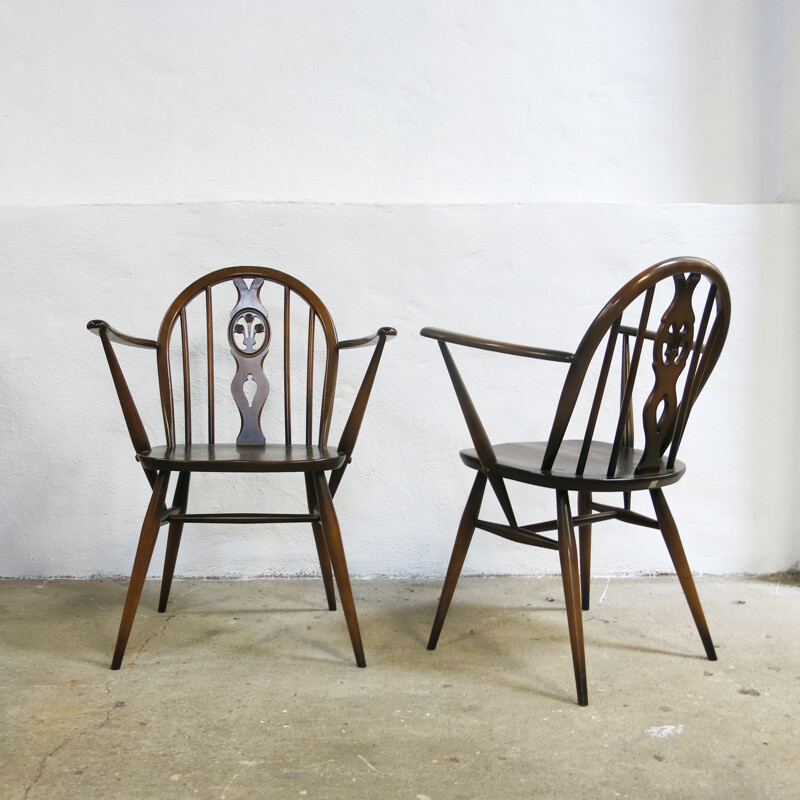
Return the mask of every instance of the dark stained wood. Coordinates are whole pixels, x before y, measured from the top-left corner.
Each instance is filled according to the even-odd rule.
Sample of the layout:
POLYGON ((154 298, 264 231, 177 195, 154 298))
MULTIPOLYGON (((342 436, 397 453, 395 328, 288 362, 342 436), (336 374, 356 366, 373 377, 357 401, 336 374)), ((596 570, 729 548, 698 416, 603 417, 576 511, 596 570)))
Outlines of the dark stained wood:
POLYGON ((182 471, 178 476, 173 505, 166 521, 162 518, 161 524, 169 520, 168 536, 158 610, 161 614, 166 610, 183 530, 184 521, 181 517, 186 511, 191 473, 182 471))
POLYGON ((112 671, 120 668, 152 555, 160 526, 160 516, 166 495, 170 476, 169 472, 159 472, 143 523, 130 581, 111 667, 112 671))
POLYGON ((118 331, 102 320, 91 320, 87 325, 87 329, 98 335, 105 333, 108 340, 114 343, 124 345, 148 349, 157 349, 158 343, 154 340, 147 339, 125 335, 118 331))
POLYGON ((694 335, 694 314, 691 302, 693 292, 700 280, 700 275, 691 273, 687 276, 674 275, 675 294, 672 302, 663 316, 654 341, 653 352, 653 369, 655 376, 654 386, 644 404, 643 415, 645 434, 645 444, 642 457, 636 469, 640 472, 658 470, 660 459, 674 435, 678 412, 677 395, 677 382, 688 360, 694 335))
POLYGON ((459 403, 472 439, 475 445, 475 449, 480 463, 480 468, 485 471, 491 468, 496 463, 496 457, 491 443, 465 385, 456 366, 455 362, 445 341, 440 339, 439 345, 459 403))
POLYGON ((219 443, 214 445, 202 444, 167 446, 157 446, 139 455, 140 464, 151 469, 160 469, 168 465, 172 471, 237 472, 303 472, 312 469, 332 470, 342 465, 346 456, 335 448, 299 445, 267 444, 260 446, 228 444, 219 443))
POLYGON ((191 444, 192 438, 191 403, 191 388, 189 354, 188 335, 186 312, 185 308, 180 311, 181 351, 183 374, 184 399, 183 403, 184 407, 184 422, 185 440, 187 444, 191 444))
POLYGON ((287 445, 292 445, 291 404, 291 339, 290 310, 291 292, 288 286, 284 288, 284 339, 283 343, 284 351, 284 405, 285 427, 285 441, 287 445))
POLYGON ((308 335, 307 346, 307 375, 306 382, 307 386, 306 399, 306 416, 305 439, 306 445, 311 445, 312 439, 312 429, 314 366, 315 317, 313 307, 309 311, 308 335))
POLYGON ((329 610, 336 610, 336 602, 331 561, 322 525, 320 521, 319 503, 317 497, 313 477, 310 473, 306 472, 305 477, 308 507, 310 512, 314 517, 312 527, 327 601, 329 610))
POLYGON ((215 399, 214 376, 214 342, 213 319, 213 310, 212 295, 210 287, 205 288, 206 306, 206 338, 207 360, 207 375, 208 415, 208 440, 211 444, 215 443, 215 399))
MULTIPOLYGON (((157 349, 157 343, 146 340, 125 336, 115 331, 103 321, 95 320, 88 323, 88 328, 99 335, 108 362, 112 377, 132 444, 136 452, 150 450, 150 442, 140 416, 112 345, 112 341, 136 347, 145 347, 157 349)), ((155 482, 154 477, 151 481, 151 487, 155 482)))
POLYGON ((317 520, 317 516, 313 514, 285 513, 223 513, 219 512, 202 514, 202 513, 183 514, 178 512, 173 512, 168 516, 171 521, 198 523, 231 524, 296 523, 312 523, 317 520))
POLYGON ((692 406, 720 356, 730 323, 730 297, 724 278, 713 265, 700 259, 682 258, 663 261, 637 275, 611 298, 586 332, 574 354, 500 342, 427 327, 420 334, 438 341, 474 446, 461 451, 461 460, 477 473, 475 486, 462 516, 428 647, 436 644, 475 528, 521 543, 559 551, 579 705, 588 703, 581 611, 589 608, 593 525, 610 519, 661 530, 709 660, 716 656, 677 529, 661 489, 681 479, 686 467, 676 457, 692 406), (458 345, 513 355, 557 361, 569 365, 548 441, 492 443, 483 426, 447 345, 458 345), (505 485, 507 479, 556 490, 557 519, 526 525, 517 525, 505 485), (595 439, 595 430, 604 398, 611 361, 618 344, 621 355, 621 383, 614 437, 611 442, 595 439), (594 356, 601 361, 582 440, 565 439, 594 356), (487 483, 493 488, 509 524, 478 518, 483 489, 487 483), (647 329, 657 296, 656 287, 663 281, 672 290, 655 331, 647 329), (650 491, 657 519, 631 511, 631 493, 650 491), (647 396, 640 413, 645 438, 642 449, 634 448, 634 397, 647 396), (598 502, 592 493, 622 492, 623 507, 598 502), (639 368, 645 341, 652 342, 652 374, 639 368), (635 326, 623 323, 625 309, 641 300, 638 322, 635 326), (695 329, 693 296, 702 301, 702 291, 707 292, 699 325, 695 329), (578 492, 578 515, 571 514, 568 491, 578 492), (649 392, 633 394, 636 382, 649 379, 649 392), (557 542, 540 534, 557 529, 557 542), (579 528, 580 553, 575 541, 575 527, 579 528))
POLYGON ((574 670, 579 706, 588 706, 587 682, 583 635, 577 547, 575 540, 571 511, 567 491, 557 490, 556 495, 557 509, 559 554, 572 652, 574 670))
POLYGON ((267 312, 260 301, 260 292, 265 280, 261 278, 253 278, 249 287, 242 277, 232 279, 239 297, 231 313, 228 328, 228 338, 231 354, 238 366, 231 385, 232 394, 240 414, 241 428, 236 441, 237 445, 264 445, 266 441, 260 425, 261 414, 270 392, 270 385, 263 369, 263 362, 269 351, 271 332, 267 312), (244 387, 251 382, 256 386, 252 399, 248 397, 244 387))
POLYGON ((285 273, 262 267, 231 267, 208 274, 188 286, 168 308, 155 341, 122 334, 101 320, 92 320, 87 327, 100 337, 136 455, 153 490, 142 530, 112 665, 117 670, 122 660, 160 525, 170 525, 158 611, 166 609, 184 526, 186 522, 226 524, 304 523, 312 526, 329 609, 336 609, 334 576, 358 667, 366 665, 340 531, 331 496, 352 456, 386 340, 397 332, 392 328, 382 327, 377 334, 339 342, 329 311, 307 286, 285 273), (302 473, 306 482, 307 513, 187 513, 190 475, 194 472, 302 473), (214 359, 213 290, 221 285, 236 289, 237 297, 226 329, 234 363, 231 401, 238 407, 243 424, 237 443, 216 442, 215 364, 214 359), (263 368, 270 344, 269 315, 259 296, 266 282, 282 287, 284 318, 283 364, 271 364, 277 370, 284 368, 284 442, 266 442, 259 422, 270 386, 263 368), (160 397, 166 444, 151 445, 114 351, 114 343, 156 351, 160 397), (338 447, 328 445, 340 350, 372 345, 376 348, 354 402, 338 447), (191 342, 187 308, 198 296, 205 307, 205 338, 207 372, 208 442, 193 441, 191 410, 192 395, 191 342), (297 381, 306 398, 306 445, 292 445, 291 402, 290 313, 295 305, 308 312, 307 386, 297 381), (170 351, 174 333, 178 327, 183 388, 184 438, 180 442, 174 421, 176 400, 173 392, 170 351), (315 332, 318 326, 324 361, 320 413, 315 421, 313 397, 315 332), (171 473, 179 473, 172 505, 165 505, 167 484, 171 473), (249 400, 243 388, 249 379, 256 382, 256 394, 249 400), (324 478, 329 471, 333 489, 324 478), (315 445, 314 425, 319 427, 315 445))
MULTIPOLYGON (((579 540, 581 599, 581 606, 583 610, 589 610, 590 606, 591 555, 591 545, 592 523, 580 526, 579 531, 579 540)), ((592 513, 592 496, 590 491, 578 491, 578 513, 580 518, 591 517, 592 513)), ((598 513, 598 522, 604 520, 598 513)), ((574 521, 577 527, 577 520, 574 521)))
POLYGON ((625 387, 622 398, 615 437, 608 463, 607 474, 609 478, 614 477, 624 436, 627 426, 627 422, 631 414, 633 391, 644 341, 644 334, 646 330, 653 299, 655 287, 651 285, 646 292, 641 315, 637 338, 635 340, 634 347, 625 387))
POLYGON ((337 343, 338 350, 368 346, 375 346, 374 351, 339 441, 338 450, 346 456, 344 463, 332 472, 329 481, 330 493, 334 496, 352 456, 367 406, 387 338, 396 336, 396 329, 388 327, 383 327, 375 335, 356 340, 351 340, 337 343))
POLYGON ((512 355, 527 357, 542 360, 570 363, 574 360, 574 354, 568 352, 508 343, 444 330, 432 327, 427 327, 420 330, 420 335, 440 341, 460 345, 512 355))
POLYGON ((683 590, 685 596, 709 660, 718 660, 704 614, 677 528, 663 493, 660 489, 655 489, 650 492, 653 504, 659 523, 663 537, 683 590))
MULTIPOLYGON (((546 471, 541 465, 546 449, 546 442, 513 442, 497 444, 492 447, 497 459, 492 470, 504 478, 555 489, 564 488, 573 491, 636 491, 671 484, 680 479, 686 469, 682 461, 677 461, 672 469, 667 468, 665 459, 661 459, 662 468, 658 474, 642 474, 635 471, 643 451, 636 449, 621 450, 615 474, 611 479, 606 475, 612 448, 610 443, 594 440, 591 445, 583 473, 577 474, 577 466, 583 444, 582 440, 565 440, 562 444, 553 467, 546 471)), ((483 469, 476 449, 469 448, 460 452, 461 460, 472 469, 483 469)))
MULTIPOLYGON (((698 377, 701 349, 697 348, 693 353, 683 398, 678 411, 678 417, 672 437, 668 465, 674 463, 682 437, 688 414, 717 359, 722 346, 722 342, 712 349, 710 345, 712 340, 720 336, 719 329, 715 329, 708 338, 708 345, 711 352, 704 354, 702 376, 698 377)), ((705 334, 716 292, 716 287, 712 287, 707 299, 698 335, 698 341, 702 341, 705 334)))
POLYGON ((364 668, 366 664, 347 566, 339 525, 326 479, 322 471, 313 473, 314 486, 318 503, 320 518, 338 589, 339 595, 356 660, 357 666, 364 668))
POLYGON ((620 321, 618 318, 612 326, 609 332, 606 350, 601 369, 600 374, 586 428, 581 451, 576 468, 576 474, 583 474, 592 442, 597 421, 616 344, 620 321))
POLYGON ((461 519, 446 575, 435 618, 427 646, 427 650, 434 650, 437 644, 474 532, 476 520, 480 509, 487 481, 484 473, 479 471, 476 476, 461 519))

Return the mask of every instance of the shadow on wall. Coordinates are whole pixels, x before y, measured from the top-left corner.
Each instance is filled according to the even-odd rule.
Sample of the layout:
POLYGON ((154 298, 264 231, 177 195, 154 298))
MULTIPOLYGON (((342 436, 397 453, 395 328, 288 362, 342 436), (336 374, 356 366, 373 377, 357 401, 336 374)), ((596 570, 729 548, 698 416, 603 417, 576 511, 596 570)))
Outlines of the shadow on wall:
POLYGON ((746 470, 750 477, 751 507, 755 513, 753 530, 758 534, 749 540, 751 548, 747 561, 755 565, 760 564, 761 542, 771 539, 770 550, 782 553, 783 561, 796 569, 800 561, 800 520, 794 509, 793 501, 800 486, 800 465, 796 456, 800 443, 800 268, 800 206, 787 204, 783 207, 794 223, 781 223, 775 214, 762 214, 757 245, 761 252, 754 255, 760 269, 752 275, 752 296, 754 328, 751 332, 754 369, 748 426, 750 441, 743 453, 742 464, 731 468, 746 470), (776 258, 777 250, 787 251, 790 247, 794 252, 794 259, 776 258), (794 242, 786 243, 787 230, 794 232, 794 242), (779 265, 794 263, 795 269, 781 269, 779 265))
MULTIPOLYGON (((800 425, 798 421, 800 380, 800 253, 800 215, 796 206, 786 206, 786 213, 795 217, 795 224, 782 225, 776 230, 777 217, 764 215, 760 221, 759 240, 760 253, 755 256, 761 270, 754 277, 756 329, 753 346, 764 356, 755 358, 754 390, 751 411, 751 435, 752 507, 761 510, 756 528, 761 535, 778 538, 777 544, 787 563, 800 564, 800 523, 790 501, 800 483, 800 468, 794 455, 800 445, 800 425), (779 270, 776 266, 776 237, 783 237, 782 250, 793 250, 795 270, 779 270), (793 241, 785 243, 786 231, 793 232, 793 241)), ((754 109, 756 132, 755 144, 759 174, 758 198, 763 202, 781 201, 797 194, 787 143, 792 119, 790 98, 799 58, 788 44, 793 18, 798 16, 796 5, 785 0, 766 0, 752 7, 753 52, 756 105, 754 109)), ((757 538, 753 543, 752 559, 758 561, 757 538)))
POLYGON ((729 198, 747 198, 747 202, 769 203, 796 198, 800 189, 800 155, 793 155, 791 142, 800 144, 799 133, 792 134, 792 127, 799 117, 792 101, 800 92, 800 81, 797 77, 800 59, 789 39, 800 20, 800 7, 791 0, 762 0, 762 2, 727 4, 723 15, 716 4, 701 4, 697 9, 697 28, 688 33, 685 57, 675 61, 674 68, 684 70, 687 104, 684 149, 686 155, 684 179, 692 197, 724 202, 729 198))

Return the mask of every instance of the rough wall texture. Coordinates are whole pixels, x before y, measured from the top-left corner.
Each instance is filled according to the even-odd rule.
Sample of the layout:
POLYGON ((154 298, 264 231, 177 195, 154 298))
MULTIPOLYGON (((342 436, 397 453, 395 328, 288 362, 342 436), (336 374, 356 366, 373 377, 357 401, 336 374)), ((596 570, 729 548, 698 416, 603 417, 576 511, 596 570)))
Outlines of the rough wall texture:
MULTIPOLYGON (((456 456, 468 439, 436 348, 416 335, 421 325, 434 324, 569 349, 610 293, 634 272, 666 256, 699 255, 717 262, 732 283, 734 328, 721 364, 699 406, 684 451, 691 475, 671 493, 695 568, 715 572, 776 570, 800 559, 800 536, 786 504, 796 487, 798 206, 800 188, 800 52, 795 46, 800 4, 786 0, 695 0, 536 2, 254 2, 0 0, 0 220, 3 353, 0 372, 0 575, 85 575, 127 573, 147 493, 124 433, 98 342, 83 327, 97 315, 130 332, 153 336, 166 306, 182 287, 208 269, 244 262, 276 266, 299 275, 327 301, 342 336, 365 334, 386 323, 401 331, 387 351, 356 459, 338 497, 351 567, 357 575, 441 574, 470 477, 456 456)), ((297 574, 314 570, 313 546, 304 529, 198 529, 187 533, 178 570, 187 575, 297 574)), ((527 365, 464 354, 464 367, 494 437, 545 436, 561 375, 554 365, 527 365)), ((663 547, 647 533, 606 537, 600 529, 595 563, 609 573, 668 569, 663 547)), ((467 571, 529 573, 557 568, 551 556, 477 536, 467 571)), ((290 481, 273 487, 222 478, 207 481, 209 506, 300 502, 290 481)), ((124 354, 157 431, 154 376, 147 354, 124 354)), ((355 388, 365 356, 354 352, 341 371, 342 409, 355 388)), ((550 513, 551 497, 534 494, 518 500, 532 513, 550 513)))
MULTIPOLYGON (((698 254, 719 264, 730 282, 735 312, 726 351, 694 414, 682 453, 690 474, 669 492, 695 568, 711 572, 768 571, 791 565, 800 555, 788 503, 797 483, 795 414, 797 343, 798 208, 793 205, 640 207, 554 204, 503 206, 348 206, 273 204, 169 205, 0 210, 0 237, 4 243, 5 329, 0 431, 3 574, 76 575, 126 572, 149 492, 127 439, 99 342, 84 327, 95 316, 135 335, 153 337, 167 305, 183 286, 209 269, 239 263, 261 263, 294 273, 318 291, 333 314, 341 337, 359 336, 391 323, 401 333, 387 348, 356 456, 337 497, 351 568, 357 575, 437 575, 443 570, 471 477, 456 455, 469 439, 436 346, 416 333, 429 324, 572 350, 589 321, 621 283, 641 268, 674 254, 698 254)), ((493 438, 546 438, 563 367, 464 351, 458 357, 493 438)), ((313 541, 305 527, 198 527, 185 534, 179 572, 191 575, 297 574, 315 569, 313 541)), ((303 510, 302 486, 290 480, 268 481, 218 476, 195 482, 196 508, 303 510)), ((659 536, 644 530, 614 536, 610 526, 598 528, 595 561, 598 574, 669 569, 659 536)), ((556 569, 555 556, 477 534, 467 571, 525 573, 556 569)), ((152 354, 124 349, 121 354, 134 377, 154 440, 160 435, 152 354)), ((342 362, 336 434, 369 354, 356 350, 342 362)), ((553 493, 532 491, 518 495, 524 517, 553 513, 553 493)))

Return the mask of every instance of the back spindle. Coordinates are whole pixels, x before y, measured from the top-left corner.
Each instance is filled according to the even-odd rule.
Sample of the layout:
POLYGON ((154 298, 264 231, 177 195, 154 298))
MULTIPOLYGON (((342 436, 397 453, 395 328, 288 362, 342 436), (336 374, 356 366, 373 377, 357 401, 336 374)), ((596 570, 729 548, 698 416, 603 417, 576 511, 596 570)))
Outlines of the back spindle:
POLYGON ((290 447, 292 443, 291 414, 290 345, 291 347, 290 332, 290 290, 288 286, 284 288, 284 400, 285 422, 285 444, 290 447))
POLYGON ((208 440, 210 444, 215 443, 215 414, 214 373, 214 354, 213 317, 211 287, 206 287, 205 292, 206 322, 207 369, 208 389, 208 440))
POLYGON ((313 308, 309 306, 308 344, 307 361, 307 384, 306 407, 306 445, 311 447, 312 439, 312 420, 313 398, 314 347, 315 325, 315 313, 313 308))
POLYGON ((632 397, 635 381, 653 299, 655 287, 650 287, 646 292, 639 324, 637 331, 633 354, 630 369, 625 384, 618 422, 608 467, 607 476, 612 478, 616 470, 624 432, 631 410, 632 397))
POLYGON ((183 379, 184 401, 184 424, 185 428, 184 432, 185 442, 188 446, 192 441, 191 404, 190 371, 188 337, 188 330, 186 310, 184 306, 180 312, 181 349, 182 355, 183 379))

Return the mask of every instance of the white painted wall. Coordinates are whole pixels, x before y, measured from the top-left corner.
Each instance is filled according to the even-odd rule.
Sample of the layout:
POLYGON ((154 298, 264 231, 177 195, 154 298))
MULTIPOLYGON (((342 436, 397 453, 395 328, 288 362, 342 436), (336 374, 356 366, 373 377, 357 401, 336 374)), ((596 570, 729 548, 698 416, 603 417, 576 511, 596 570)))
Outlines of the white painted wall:
POLYGON ((499 0, 489 3, 478 0, 299 0, 138 0, 1 0, 0 47, 3 158, 0 162, 0 203, 40 205, 225 200, 359 202, 765 202, 798 197, 800 182, 797 125, 800 61, 796 45, 800 16, 797 0, 499 0))
MULTIPOLYGON (((800 560, 800 533, 788 507, 799 483, 795 458, 800 240, 800 73, 796 46, 800 7, 796 0, 605 2, 230 2, 76 2, 0 0, 0 267, 3 353, 0 372, 0 576, 127 574, 148 492, 126 437, 98 340, 85 331, 85 321, 98 316, 131 333, 152 337, 169 300, 200 273, 236 263, 266 264, 290 271, 318 290, 346 338, 393 323, 401 334, 388 348, 354 463, 337 498, 351 570, 356 575, 442 575, 471 476, 456 457, 468 438, 435 344, 416 336, 426 323, 569 349, 608 296, 634 272, 669 255, 700 255, 718 263, 731 284, 735 315, 726 351, 695 412, 682 452, 691 474, 669 493, 694 569, 718 573, 785 569, 800 560)), ((177 571, 186 575, 298 574, 316 570, 311 533, 296 527, 211 528, 187 529, 177 571)), ((559 368, 464 352, 463 361, 491 434, 498 439, 546 436, 560 377, 559 368), (527 399, 532 388, 543 394, 532 409, 527 399)), ((597 574, 668 570, 668 558, 652 533, 600 527, 594 557, 597 574)), ((466 571, 534 574, 558 569, 554 555, 477 535, 466 571)), ((206 481, 210 503, 267 505, 274 490, 223 477, 206 481)), ((146 353, 122 351, 137 383, 154 378, 146 353)), ((342 373, 343 402, 356 383, 368 354, 358 352, 342 373)), ((303 504, 302 494, 283 481, 273 496, 279 510, 303 504)), ((552 513, 548 492, 518 498, 531 515, 552 513)), ((155 434, 159 418, 153 393, 142 398, 155 434)))

